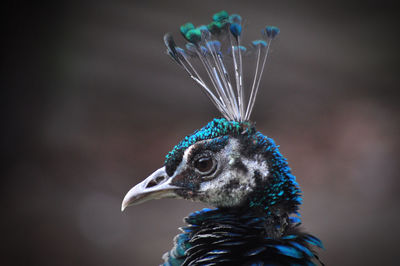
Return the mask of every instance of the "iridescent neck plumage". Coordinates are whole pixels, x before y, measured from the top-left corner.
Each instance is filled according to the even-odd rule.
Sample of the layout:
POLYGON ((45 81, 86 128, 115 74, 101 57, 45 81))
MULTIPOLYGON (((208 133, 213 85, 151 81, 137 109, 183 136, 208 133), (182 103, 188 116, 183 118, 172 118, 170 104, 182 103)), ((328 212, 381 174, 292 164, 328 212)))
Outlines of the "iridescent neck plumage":
POLYGON ((247 210, 238 211, 230 209, 204 209, 193 213, 184 219, 189 225, 181 228, 183 232, 176 237, 174 248, 163 256, 165 260, 164 265, 187 265, 202 264, 225 265, 264 265, 266 262, 273 265, 315 265, 315 261, 319 260, 313 249, 317 247, 323 248, 321 241, 316 237, 302 232, 299 228, 300 219, 286 216, 276 217, 259 216, 247 210))
POLYGON ((243 82, 243 55, 249 52, 247 48, 241 44, 242 23, 242 19, 240 15, 234 14, 229 16, 227 12, 222 11, 213 15, 213 21, 207 25, 203 25, 196 27, 191 23, 184 24, 180 29, 181 33, 188 42, 185 49, 176 46, 171 34, 165 34, 164 39, 168 53, 174 61, 178 63, 201 88, 219 110, 224 117, 231 120, 240 122, 249 120, 254 104, 265 65, 271 42, 279 32, 279 28, 268 26, 263 30, 263 39, 253 41, 251 46, 256 55, 255 66, 255 71, 249 96, 246 98, 243 82), (196 67, 196 63, 200 65, 200 68, 196 67), (228 62, 232 59, 232 63, 228 62), (200 74, 202 72, 206 74, 200 74))

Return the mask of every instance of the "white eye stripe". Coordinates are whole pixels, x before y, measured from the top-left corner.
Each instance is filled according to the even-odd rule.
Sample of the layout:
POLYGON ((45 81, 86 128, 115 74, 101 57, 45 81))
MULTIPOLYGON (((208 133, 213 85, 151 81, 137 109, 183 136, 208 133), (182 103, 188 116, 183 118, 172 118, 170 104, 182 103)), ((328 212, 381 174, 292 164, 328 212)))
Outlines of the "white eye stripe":
POLYGON ((196 144, 194 144, 192 145, 185 150, 182 161, 183 161, 187 162, 188 158, 189 155, 194 148, 195 148, 196 144))

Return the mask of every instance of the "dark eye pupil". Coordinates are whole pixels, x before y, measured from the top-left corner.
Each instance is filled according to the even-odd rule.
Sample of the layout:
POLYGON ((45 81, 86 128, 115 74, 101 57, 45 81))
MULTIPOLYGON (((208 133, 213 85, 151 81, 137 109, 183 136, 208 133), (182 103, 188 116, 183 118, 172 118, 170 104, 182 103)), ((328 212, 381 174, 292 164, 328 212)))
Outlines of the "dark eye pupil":
POLYGON ((196 161, 195 166, 200 172, 206 172, 210 170, 213 166, 213 162, 211 158, 200 158, 200 159, 196 161))

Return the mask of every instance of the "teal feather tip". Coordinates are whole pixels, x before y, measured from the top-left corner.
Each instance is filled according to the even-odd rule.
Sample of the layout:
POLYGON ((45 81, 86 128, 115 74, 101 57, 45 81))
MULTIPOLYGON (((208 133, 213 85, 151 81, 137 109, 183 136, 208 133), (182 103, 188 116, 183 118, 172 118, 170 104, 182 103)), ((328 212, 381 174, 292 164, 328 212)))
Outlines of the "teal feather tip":
POLYGON ((180 29, 180 30, 182 34, 183 35, 185 36, 188 31, 191 30, 195 29, 195 27, 192 23, 188 22, 190 23, 187 23, 181 26, 180 29))
POLYGON ((225 11, 223 10, 213 15, 213 21, 217 22, 221 22, 227 20, 229 17, 228 13, 225 11))
POLYGON ((274 26, 267 26, 265 29, 265 34, 266 34, 268 38, 272 38, 272 39, 276 37, 280 32, 279 28, 278 28, 274 26))

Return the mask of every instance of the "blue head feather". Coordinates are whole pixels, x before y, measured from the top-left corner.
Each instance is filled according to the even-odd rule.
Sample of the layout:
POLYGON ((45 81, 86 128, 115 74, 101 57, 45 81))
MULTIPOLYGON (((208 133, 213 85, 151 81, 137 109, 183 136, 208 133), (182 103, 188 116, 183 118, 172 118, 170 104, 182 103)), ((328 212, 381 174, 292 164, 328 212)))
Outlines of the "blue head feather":
MULTIPOLYGON (((204 127, 199 130, 195 131, 192 135, 187 136, 167 154, 165 162, 165 167, 166 165, 168 175, 172 175, 175 170, 177 166, 181 161, 183 156, 184 151, 190 146, 194 144, 199 141, 211 139, 216 139, 220 137, 227 136, 238 136, 246 131, 250 132, 254 132, 255 130, 251 123, 247 122, 228 121, 227 119, 223 118, 219 119, 215 118, 204 127)), ((221 144, 223 144, 222 141, 221 139, 221 144)))

